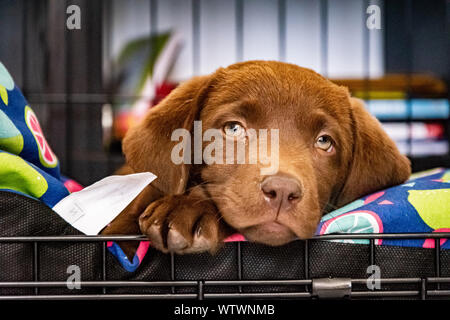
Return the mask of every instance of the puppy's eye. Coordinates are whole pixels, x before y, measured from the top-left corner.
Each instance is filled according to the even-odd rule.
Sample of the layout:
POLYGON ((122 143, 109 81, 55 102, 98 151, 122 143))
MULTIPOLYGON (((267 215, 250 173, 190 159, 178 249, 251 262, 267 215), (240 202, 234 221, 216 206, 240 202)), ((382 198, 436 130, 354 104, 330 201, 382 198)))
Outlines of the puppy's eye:
POLYGON ((245 134, 245 130, 243 126, 240 123, 236 122, 229 122, 224 125, 223 130, 227 136, 234 137, 232 138, 237 138, 242 136, 245 134))
POLYGON ((333 150, 333 142, 330 136, 326 135, 321 135, 317 140, 315 144, 316 147, 327 152, 332 152, 333 150))

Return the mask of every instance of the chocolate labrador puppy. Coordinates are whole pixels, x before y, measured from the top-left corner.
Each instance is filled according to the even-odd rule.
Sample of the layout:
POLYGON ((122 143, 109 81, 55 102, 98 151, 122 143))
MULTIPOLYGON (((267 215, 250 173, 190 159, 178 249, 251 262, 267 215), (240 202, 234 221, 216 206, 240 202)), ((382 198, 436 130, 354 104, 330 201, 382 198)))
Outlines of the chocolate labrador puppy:
MULTIPOLYGON (((366 111, 361 101, 351 97, 347 88, 338 86, 313 71, 290 64, 272 61, 248 61, 219 69, 211 75, 196 77, 182 84, 160 103, 150 110, 143 121, 129 131, 123 142, 123 150, 131 173, 149 171, 158 177, 104 230, 102 234, 145 234, 156 248, 164 252, 191 253, 217 250, 225 237, 235 232, 243 234, 248 240, 275 246, 284 244, 297 238, 306 239, 313 235, 322 215, 374 191, 404 182, 410 176, 410 164, 408 159, 400 154, 394 143, 383 130, 379 122, 366 111), (250 161, 252 157, 261 155, 261 150, 273 156, 267 161, 250 161), (181 133, 192 133, 195 138, 181 142, 180 135, 173 134, 181 129, 181 133), (209 151, 216 161, 207 161, 203 156, 209 151), (242 150, 229 156, 228 146, 242 150), (219 142, 215 144, 213 153, 205 140, 219 142), (217 129, 214 134, 205 139, 210 129, 217 129), (255 138, 258 143, 256 149, 251 143, 255 138), (195 137, 196 133, 202 135, 202 141, 195 137)), ((131 254, 132 248, 124 245, 126 251, 131 254)))

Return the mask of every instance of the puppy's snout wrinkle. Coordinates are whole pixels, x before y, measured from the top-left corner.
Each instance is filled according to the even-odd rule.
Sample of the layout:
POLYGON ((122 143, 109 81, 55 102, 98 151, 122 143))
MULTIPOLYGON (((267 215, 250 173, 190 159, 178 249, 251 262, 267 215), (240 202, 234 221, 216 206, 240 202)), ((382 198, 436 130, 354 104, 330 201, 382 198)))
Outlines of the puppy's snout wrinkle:
POLYGON ((302 192, 300 184, 295 178, 287 176, 282 176, 278 175, 276 176, 272 176, 265 178, 261 184, 261 190, 263 193, 265 198, 273 209, 278 210, 278 212, 283 211, 289 210, 293 206, 301 200, 302 192))

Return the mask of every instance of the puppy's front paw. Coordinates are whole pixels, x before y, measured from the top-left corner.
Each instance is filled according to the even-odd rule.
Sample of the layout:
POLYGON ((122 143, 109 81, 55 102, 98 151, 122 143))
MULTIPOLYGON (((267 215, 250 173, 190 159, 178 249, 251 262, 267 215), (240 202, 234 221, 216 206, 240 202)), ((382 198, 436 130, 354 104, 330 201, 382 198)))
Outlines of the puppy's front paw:
POLYGON ((214 205, 208 200, 187 195, 175 195, 164 197, 150 204, 139 218, 139 225, 142 233, 148 237, 154 247, 164 252, 173 252, 178 254, 191 253, 195 253, 207 251, 213 252, 217 250, 224 237, 220 221, 220 217, 216 210, 214 205))

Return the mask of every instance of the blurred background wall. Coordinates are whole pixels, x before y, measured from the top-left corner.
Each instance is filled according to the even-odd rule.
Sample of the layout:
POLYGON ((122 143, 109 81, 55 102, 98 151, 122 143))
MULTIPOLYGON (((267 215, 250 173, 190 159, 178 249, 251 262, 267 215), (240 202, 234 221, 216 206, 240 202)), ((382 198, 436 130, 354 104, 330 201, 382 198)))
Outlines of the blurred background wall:
MULTIPOLYGON (((407 76, 420 73, 432 76, 432 83, 445 84, 445 90, 433 95, 429 102, 448 101, 448 85, 450 77, 449 30, 450 4, 449 0, 400 0, 396 1, 368 0, 106 0, 0 0, 0 60, 8 69, 36 112, 49 141, 61 161, 63 171, 86 185, 113 172, 123 161, 122 155, 105 146, 105 132, 101 122, 105 120, 105 105, 111 104, 116 93, 110 86, 113 64, 126 44, 137 38, 170 31, 180 36, 181 48, 167 77, 168 82, 178 83, 194 75, 209 73, 221 66, 226 66, 237 61, 256 59, 280 60, 311 68, 332 79, 360 81, 370 92, 371 80, 381 79, 392 74, 405 74, 404 83, 411 85, 414 81, 407 76), (68 5, 77 4, 81 11, 81 29, 69 30, 66 26, 68 5), (371 4, 380 7, 381 29, 368 29, 366 23, 369 16, 367 9, 371 4)), ((435 119, 411 119, 411 115, 393 120, 409 125, 436 120, 443 129, 447 148, 439 154, 410 155, 415 170, 441 166, 450 166, 448 151, 448 110, 435 119)), ((402 87, 406 105, 410 106, 413 98, 431 98, 417 95, 413 89, 402 87)), ((394 121, 386 117, 387 124, 394 121)))
MULTIPOLYGON (((220 0, 185 1, 169 0, 150 1, 135 0, 129 1, 113 0, 111 9, 113 16, 112 28, 106 28, 112 35, 112 54, 116 56, 126 41, 153 31, 160 31, 176 30, 182 34, 183 48, 171 75, 173 80, 183 80, 195 74, 209 73, 221 66, 226 66, 238 61, 258 59, 286 61, 310 68, 333 77, 364 77, 366 72, 375 77, 384 74, 384 31, 375 29, 368 33, 371 49, 369 60, 369 71, 365 68, 366 58, 363 45, 365 33, 364 26, 368 16, 365 11, 365 1, 353 0, 330 1, 325 12, 321 7, 321 1, 311 0, 292 0, 280 1, 265 0, 224 1, 220 0), (321 41, 321 34, 328 34, 327 41, 321 41), (325 16, 326 23, 321 23, 321 16, 325 16), (152 17, 152 9, 156 11, 152 17), (194 22, 197 14, 198 22, 194 22)), ((372 1, 371 3, 382 7, 381 1, 372 1)))

